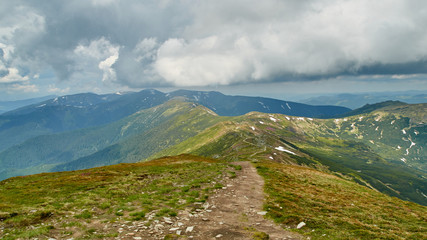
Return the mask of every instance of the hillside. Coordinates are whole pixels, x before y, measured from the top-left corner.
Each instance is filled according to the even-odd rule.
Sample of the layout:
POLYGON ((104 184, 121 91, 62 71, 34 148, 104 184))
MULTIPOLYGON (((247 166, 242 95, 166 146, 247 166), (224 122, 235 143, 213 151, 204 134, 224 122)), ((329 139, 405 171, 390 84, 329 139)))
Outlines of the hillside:
POLYGON ((116 121, 135 113, 141 110, 150 108, 166 102, 165 98, 162 94, 158 94, 155 91, 145 90, 137 93, 100 95, 92 94, 79 94, 54 98, 38 104, 28 106, 0 115, 0 151, 4 150, 17 144, 21 144, 27 140, 38 136, 98 126, 116 121))
POLYGON ((426 174, 404 165, 388 161, 364 143, 353 140, 343 140, 337 136, 326 137, 318 136, 318 131, 327 131, 323 128, 326 120, 305 119, 279 115, 253 113, 241 117, 237 117, 230 121, 221 122, 196 136, 188 139, 179 144, 153 155, 152 158, 168 155, 174 155, 184 153, 227 159, 240 160, 249 159, 253 160, 266 159, 286 164, 297 165, 306 165, 317 169, 344 176, 360 184, 403 199, 413 201, 427 206, 426 190, 426 174))
POLYGON ((0 238, 5 239, 51 238, 62 239, 114 239, 118 237, 134 239, 177 239, 179 234, 184 239, 191 237, 223 237, 227 239, 265 239, 278 233, 291 239, 304 239, 308 237, 315 239, 421 239, 426 238, 426 207, 387 196, 343 178, 309 168, 278 163, 266 159, 256 161, 254 166, 265 181, 265 197, 263 208, 252 198, 260 193, 253 190, 258 183, 253 182, 257 177, 251 164, 237 162, 232 165, 225 161, 186 155, 179 155, 136 164, 122 164, 70 172, 51 173, 13 178, 0 182, 0 238), (268 219, 275 220, 283 230, 273 228, 268 219), (253 183, 245 191, 242 183, 253 183), (228 211, 229 206, 243 211, 228 211), (267 219, 258 218, 266 214, 267 219), (303 221, 305 226, 297 228, 303 221), (227 222, 231 215, 232 223, 227 222))
POLYGON ((427 104, 395 104, 383 107, 370 112, 341 119, 323 121, 321 126, 314 126, 312 129, 322 136, 327 136, 336 135, 341 138, 355 140, 366 144, 376 152, 389 161, 402 164, 422 171, 427 173, 427 104))
POLYGON ((184 102, 177 100, 172 100, 166 103, 150 109, 140 111, 130 116, 109 124, 97 127, 50 135, 44 135, 30 139, 23 143, 8 149, 0 153, 0 179, 18 175, 24 175, 48 171, 58 171, 80 169, 114 164, 122 162, 136 162, 149 155, 179 141, 195 134, 216 121, 215 113, 201 106, 196 106, 192 103, 184 102), (114 153, 114 149, 120 148, 120 152, 114 153), (96 160, 88 160, 96 158, 96 160))

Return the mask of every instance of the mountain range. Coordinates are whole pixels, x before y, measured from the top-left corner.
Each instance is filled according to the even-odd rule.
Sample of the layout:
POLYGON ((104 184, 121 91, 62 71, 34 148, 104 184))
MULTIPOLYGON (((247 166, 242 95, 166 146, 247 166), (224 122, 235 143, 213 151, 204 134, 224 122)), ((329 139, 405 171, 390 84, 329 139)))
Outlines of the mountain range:
POLYGON ((307 104, 316 105, 331 105, 347 107, 353 109, 359 108, 367 104, 373 104, 381 102, 390 101, 400 101, 412 104, 423 103, 427 103, 427 94, 423 91, 404 91, 400 92, 367 93, 355 94, 341 94, 322 96, 317 96, 299 100, 299 102, 307 104))
POLYGON ((21 100, 9 101, 0 101, 0 114, 19 108, 29 105, 35 104, 53 98, 57 96, 53 95, 50 95, 48 96, 47 96, 35 98, 21 100))
MULTIPOLYGON (((0 115, 0 178, 5 180, 0 182, 0 222, 23 232, 6 232, 19 238, 26 235, 34 225, 43 223, 44 219, 56 219, 52 214, 59 215, 66 219, 71 213, 76 219, 115 215, 121 217, 120 211, 127 212, 129 219, 140 219, 153 210, 159 218, 162 204, 178 208, 188 205, 173 203, 161 203, 156 207, 142 195, 134 198, 144 198, 147 203, 141 212, 132 213, 133 209, 114 204, 112 198, 128 199, 116 189, 127 188, 139 181, 155 181, 152 188, 159 189, 160 179, 181 179, 176 181, 199 181, 205 175, 216 176, 215 180, 209 180, 213 185, 185 200, 189 204, 208 198, 217 181, 233 178, 238 167, 229 164, 250 161, 265 180, 265 191, 268 196, 265 210, 269 217, 283 224, 294 227, 302 221, 308 221, 311 228, 318 231, 313 236, 320 237, 327 234, 336 238, 362 236, 369 225, 371 237, 379 237, 378 233, 390 227, 396 228, 395 221, 421 221, 407 218, 404 213, 381 221, 391 222, 374 231, 376 225, 350 211, 341 214, 325 206, 330 195, 343 210, 347 208, 348 200, 361 193, 375 205, 358 202, 368 209, 378 208, 375 216, 379 216, 385 206, 406 209, 418 216, 423 215, 427 201, 426 177, 427 169, 427 104, 408 104, 397 101, 368 104, 358 109, 329 106, 314 106, 265 98, 229 96, 216 92, 201 92, 182 90, 166 94, 155 90, 145 90, 137 93, 122 93, 99 95, 89 93, 58 97, 11 111, 0 115), (342 218, 357 218, 356 225, 338 230, 335 226, 338 222, 328 227, 316 226, 330 214, 342 218), (54 188, 61 200, 55 199, 56 210, 45 208, 44 200, 26 196, 41 190, 41 196, 50 196, 48 188, 54 188), (206 169, 178 176, 167 174, 176 171, 175 165, 168 166, 169 161, 190 166, 194 162, 206 169), (110 199, 104 207, 95 206, 91 211, 83 210, 80 201, 92 201, 83 197, 81 190, 96 198, 110 199), (309 216, 297 206, 286 212, 281 204, 295 202, 318 213, 309 216), (46 213, 40 216, 27 211, 32 208, 46 213), (86 178, 86 174, 100 175, 98 180, 86 178), (60 188, 52 179, 64 179, 60 188), (80 196, 70 204, 67 196, 80 196), (308 196, 304 189, 321 193, 308 196), (209 173, 208 168, 213 164, 219 168, 209 173), (134 175, 129 168, 144 172, 134 175), (14 176, 51 172, 25 177, 14 176), (18 204, 13 199, 22 199, 27 199, 18 204), (130 180, 132 184, 116 185, 130 180), (339 186, 341 194, 337 195, 335 189, 339 186), (31 220, 23 220, 22 216, 30 216, 31 220), (293 190, 288 186, 299 186, 293 190), (74 211, 64 206, 72 206, 74 211), (358 229, 356 234, 350 229, 358 229), (231 166, 234 170, 225 170, 231 166), (415 202, 409 205, 405 201, 415 202)), ((418 225, 402 226, 389 237, 414 236, 423 231, 418 225)), ((196 194, 195 190, 200 188, 200 182, 182 192, 196 194)), ((167 189, 181 188, 189 183, 168 184, 167 189)), ((53 228, 63 228, 58 222, 53 228)))
POLYGON ((171 99, 181 97, 189 101, 204 105, 222 116, 237 116, 253 111, 258 111, 272 113, 281 113, 295 116, 316 117, 329 117, 351 111, 347 108, 331 106, 314 106, 266 98, 255 97, 229 96, 216 92, 204 92, 180 90, 170 93, 164 93, 154 90, 144 90, 140 92, 121 93, 101 95, 89 93, 58 97, 11 111, 0 115, 0 151, 37 136, 98 126, 116 121, 144 109, 150 108, 166 102, 171 99))

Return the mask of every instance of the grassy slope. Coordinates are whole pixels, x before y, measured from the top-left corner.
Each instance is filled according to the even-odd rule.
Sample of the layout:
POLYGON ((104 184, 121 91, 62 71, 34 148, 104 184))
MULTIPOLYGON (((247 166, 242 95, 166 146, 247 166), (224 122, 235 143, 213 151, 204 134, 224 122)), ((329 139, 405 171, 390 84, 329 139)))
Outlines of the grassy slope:
MULTIPOLYGON (((400 163, 422 171, 427 172, 427 104, 407 104, 401 105, 397 104, 383 107, 371 112, 338 120, 318 121, 328 127, 330 131, 342 138, 356 140, 366 144, 373 148, 376 152, 388 160, 400 163)), ((318 131, 317 134, 324 135, 325 131, 318 131)))
MULTIPOLYGON (((376 187, 380 188, 384 184, 379 184, 377 179, 386 166, 387 162, 377 156, 366 145, 354 142, 330 139, 326 138, 316 146, 313 142, 306 144, 326 156, 314 156, 313 152, 303 148, 308 140, 284 129, 294 126, 290 121, 282 125, 283 129, 273 129, 274 123, 265 118, 259 119, 263 115, 252 115, 252 121, 247 119, 240 119, 244 122, 232 121, 218 124, 197 136, 158 154, 174 154, 184 151, 231 160, 250 160, 255 162, 259 173, 266 179, 265 190, 267 195, 265 209, 270 217, 287 228, 295 229, 297 224, 304 221, 308 226, 296 231, 318 239, 422 239, 427 237, 426 231, 427 227, 426 221, 427 207, 388 196, 370 188, 376 187), (345 164, 364 163, 372 157, 377 158, 373 164, 367 164, 361 173, 345 164), (291 150, 299 156, 287 154, 275 149, 279 145, 291 150), (323 172, 308 167, 296 166, 297 163, 314 167, 323 170, 323 172), (334 173, 330 170, 342 172, 346 175, 334 173), (286 136, 286 140, 277 136, 286 136), (336 155, 327 155, 334 151, 336 155), (325 165, 330 167, 325 170, 325 165), (360 158, 354 159, 354 155, 360 158), (265 124, 260 124, 260 120, 265 124)), ((402 172, 392 173, 393 177, 402 176, 402 172)), ((398 185, 408 185, 404 182, 398 185)), ((386 192, 390 189, 380 189, 386 192)), ((276 120, 281 116, 275 116, 276 120)))
POLYGON ((122 164, 92 169, 68 172, 38 174, 24 177, 15 177, 0 182, 0 239, 6 239, 44 237, 54 234, 64 239, 71 237, 89 239, 96 238, 115 237, 117 233, 102 229, 96 229, 101 226, 95 222, 112 223, 116 222, 144 220, 146 214, 155 214, 155 218, 151 222, 163 216, 175 216, 177 211, 191 205, 196 202, 204 202, 211 190, 219 186, 228 164, 211 159, 186 155, 179 156, 164 158, 144 163, 122 164))
POLYGON ((167 119, 154 127, 146 131, 136 135, 93 154, 68 163, 56 166, 53 170, 60 171, 80 169, 115 164, 125 162, 137 162, 148 157, 153 154, 168 147, 172 146, 198 134, 205 129, 226 118, 218 116, 208 109, 202 106, 191 103, 178 101, 176 102, 170 102, 170 109, 161 113, 161 117, 167 119))
POLYGON ((285 226, 294 227, 301 222, 305 222, 307 226, 295 231, 311 236, 315 239, 427 239, 427 207, 393 198, 339 177, 315 170, 310 168, 280 164, 269 161, 262 161, 257 164, 258 171, 265 179, 265 191, 267 195, 264 207, 268 213, 268 217, 285 226))
POLYGON ((336 137, 320 137, 315 134, 322 126, 315 120, 291 118, 281 115, 271 115, 254 113, 246 116, 234 118, 230 121, 220 123, 210 128, 198 135, 172 147, 158 153, 154 157, 187 153, 205 156, 238 160, 239 159, 271 159, 280 163, 305 165, 342 174, 363 185, 376 189, 389 195, 427 205, 427 199, 421 194, 427 192, 424 174, 400 164, 390 163, 374 152, 368 145, 352 140, 342 140, 336 137), (275 149, 280 146, 295 153, 294 155, 275 149), (272 121, 272 117, 277 122, 272 121))

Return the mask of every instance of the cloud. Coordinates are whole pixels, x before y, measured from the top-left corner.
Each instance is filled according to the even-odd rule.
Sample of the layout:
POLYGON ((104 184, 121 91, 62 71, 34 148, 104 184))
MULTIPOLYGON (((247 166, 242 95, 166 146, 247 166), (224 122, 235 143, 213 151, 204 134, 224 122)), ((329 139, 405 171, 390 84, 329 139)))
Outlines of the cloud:
POLYGON ((96 40, 92 40, 88 45, 81 44, 76 47, 74 51, 74 55, 76 64, 80 72, 89 73, 93 73, 96 75, 98 69, 102 71, 102 82, 116 82, 116 72, 112 67, 119 57, 120 46, 114 45, 107 40, 103 37, 96 40))
POLYGON ((38 92, 39 90, 39 89, 36 85, 32 84, 13 84, 10 86, 8 86, 8 92, 20 92, 31 93, 38 92))
POLYGON ((9 2, 0 8, 0 44, 2 59, 0 66, 0 79, 10 73, 10 69, 17 69, 22 77, 52 70, 58 82, 67 82, 92 88, 111 88, 119 86, 132 88, 145 87, 232 85, 238 84, 327 79, 339 76, 384 75, 396 76, 400 79, 410 76, 427 73, 427 30, 424 25, 427 20, 427 5, 425 1, 385 0, 372 1, 366 0, 341 1, 337 0, 284 1, 274 0, 197 1, 193 0, 171 1, 117 1, 111 0, 36 2, 23 0, 9 2))
POLYGON ((70 88, 68 87, 64 89, 59 88, 52 84, 50 86, 49 84, 47 91, 50 93, 57 93, 64 94, 69 92, 70 90, 70 88))
POLYGON ((19 73, 18 69, 14 68, 10 68, 6 70, 8 74, 0 78, 0 83, 10 83, 25 82, 29 80, 29 77, 27 76, 21 76, 19 73))

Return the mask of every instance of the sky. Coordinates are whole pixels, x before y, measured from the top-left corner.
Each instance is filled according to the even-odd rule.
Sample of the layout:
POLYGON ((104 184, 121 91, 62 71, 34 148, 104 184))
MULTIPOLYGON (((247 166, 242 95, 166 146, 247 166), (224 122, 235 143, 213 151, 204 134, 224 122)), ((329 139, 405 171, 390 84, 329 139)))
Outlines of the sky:
POLYGON ((68 1, 0 0, 0 100, 12 100, 49 95, 64 95, 83 92, 106 93, 121 91, 137 91, 147 88, 155 88, 165 92, 180 89, 215 90, 230 94, 265 96, 283 99, 299 96, 322 94, 417 90, 427 92, 427 2, 423 0, 262 0, 205 0, 80 0, 68 1))

